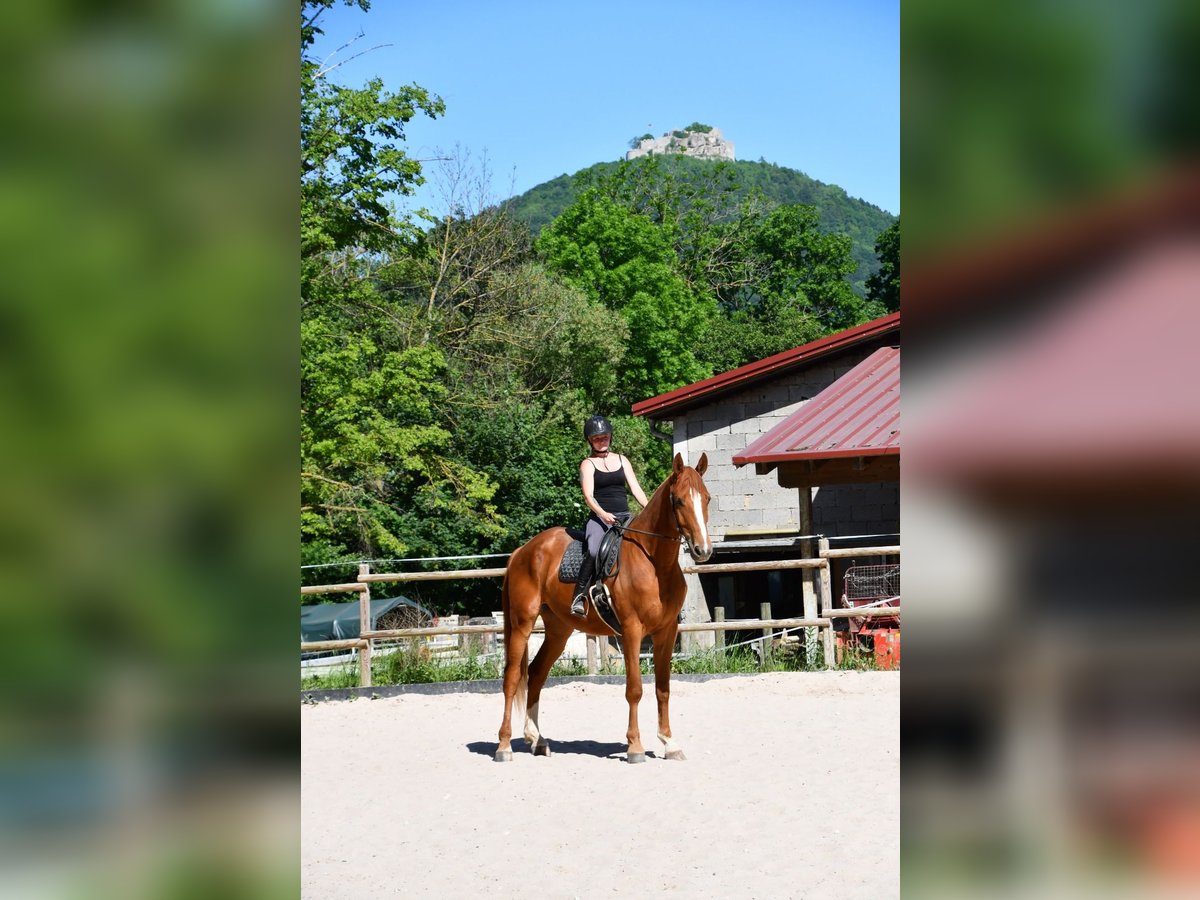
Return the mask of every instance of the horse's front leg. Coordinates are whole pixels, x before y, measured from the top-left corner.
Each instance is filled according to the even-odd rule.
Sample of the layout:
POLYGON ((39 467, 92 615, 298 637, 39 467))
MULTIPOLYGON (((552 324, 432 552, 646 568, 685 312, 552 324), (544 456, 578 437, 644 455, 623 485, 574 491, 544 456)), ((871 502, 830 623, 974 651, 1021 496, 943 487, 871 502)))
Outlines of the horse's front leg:
POLYGON ((638 705, 643 693, 639 658, 641 642, 643 635, 641 629, 626 625, 622 635, 622 645, 626 669, 626 697, 629 708, 629 716, 627 734, 627 762, 632 763, 641 763, 646 761, 646 755, 640 737, 638 718, 638 705))
POLYGON ((682 760, 686 758, 681 748, 673 739, 669 719, 670 680, 672 656, 678 627, 674 625, 653 636, 657 708, 658 712, 658 737, 664 746, 665 758, 669 760, 682 760))

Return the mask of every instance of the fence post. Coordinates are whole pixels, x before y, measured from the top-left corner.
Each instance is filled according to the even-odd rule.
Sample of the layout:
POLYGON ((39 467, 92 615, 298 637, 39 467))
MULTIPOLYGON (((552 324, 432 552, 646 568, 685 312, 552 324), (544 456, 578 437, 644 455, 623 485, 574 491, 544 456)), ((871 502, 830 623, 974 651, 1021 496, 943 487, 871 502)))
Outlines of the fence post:
POLYGON ((597 660, 598 656, 597 647, 598 640, 596 635, 586 635, 586 657, 587 675, 592 676, 597 675, 597 660))
MULTIPOLYGON (((360 676, 360 687, 372 687, 372 640, 368 638, 359 650, 360 676)), ((360 637, 371 630, 370 607, 371 598, 369 584, 364 582, 363 590, 359 593, 360 613, 360 637)), ((370 573, 370 565, 366 563, 359 563, 359 579, 370 573)))
MULTIPOLYGON (((714 645, 717 650, 723 654, 725 649, 725 632, 722 628, 714 631, 714 645)), ((714 621, 722 624, 725 620, 725 608, 717 605, 714 609, 714 621)))
MULTIPOLYGON (((828 618, 828 613, 833 609, 830 562, 826 555, 829 550, 829 538, 821 537, 819 541, 819 554, 824 564, 819 569, 820 599, 821 616, 828 618)), ((823 629, 824 645, 824 660, 826 668, 833 669, 836 665, 832 619, 830 624, 823 629)))
MULTIPOLYGON (((765 671, 773 654, 771 645, 773 632, 772 628, 768 627, 763 629, 762 648, 760 659, 760 668, 765 671)), ((760 604, 760 618, 764 620, 770 620, 772 617, 772 606, 770 602, 764 602, 760 604)))

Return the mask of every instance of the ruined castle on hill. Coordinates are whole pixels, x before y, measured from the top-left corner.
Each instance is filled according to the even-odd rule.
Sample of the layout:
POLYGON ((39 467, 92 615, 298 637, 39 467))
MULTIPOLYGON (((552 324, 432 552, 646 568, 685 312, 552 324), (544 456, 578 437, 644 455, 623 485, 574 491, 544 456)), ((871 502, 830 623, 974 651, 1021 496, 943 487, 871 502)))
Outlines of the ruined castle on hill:
POLYGON ((653 155, 676 154, 701 158, 734 160, 734 145, 724 139, 720 130, 714 127, 693 125, 687 129, 668 132, 657 138, 647 135, 640 138, 638 144, 626 153, 626 160, 631 160, 642 156, 653 155))

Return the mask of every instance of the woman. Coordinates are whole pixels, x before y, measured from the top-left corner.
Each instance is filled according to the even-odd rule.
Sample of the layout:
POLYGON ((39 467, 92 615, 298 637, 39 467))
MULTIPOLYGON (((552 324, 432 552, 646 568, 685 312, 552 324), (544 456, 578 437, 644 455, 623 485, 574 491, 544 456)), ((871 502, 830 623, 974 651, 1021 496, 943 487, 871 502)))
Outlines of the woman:
POLYGON ((580 463, 580 482, 585 502, 591 511, 586 526, 586 548, 574 592, 571 610, 573 615, 581 617, 585 615, 589 584, 595 571, 599 546, 604 535, 617 521, 626 522, 631 518, 626 491, 630 491, 643 508, 649 504, 627 457, 611 452, 612 426, 604 416, 594 415, 585 421, 583 432, 592 452, 580 463))

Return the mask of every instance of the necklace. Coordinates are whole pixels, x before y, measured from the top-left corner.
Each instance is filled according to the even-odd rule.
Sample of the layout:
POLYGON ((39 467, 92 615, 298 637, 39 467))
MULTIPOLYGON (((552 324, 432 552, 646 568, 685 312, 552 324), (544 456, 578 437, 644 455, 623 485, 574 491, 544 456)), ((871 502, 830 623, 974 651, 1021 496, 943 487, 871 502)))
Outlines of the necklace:
POLYGON ((601 460, 599 461, 605 465, 596 465, 600 470, 609 473, 617 470, 608 468, 607 462, 611 452, 606 451, 602 454, 595 453, 591 456, 593 460, 601 460))

